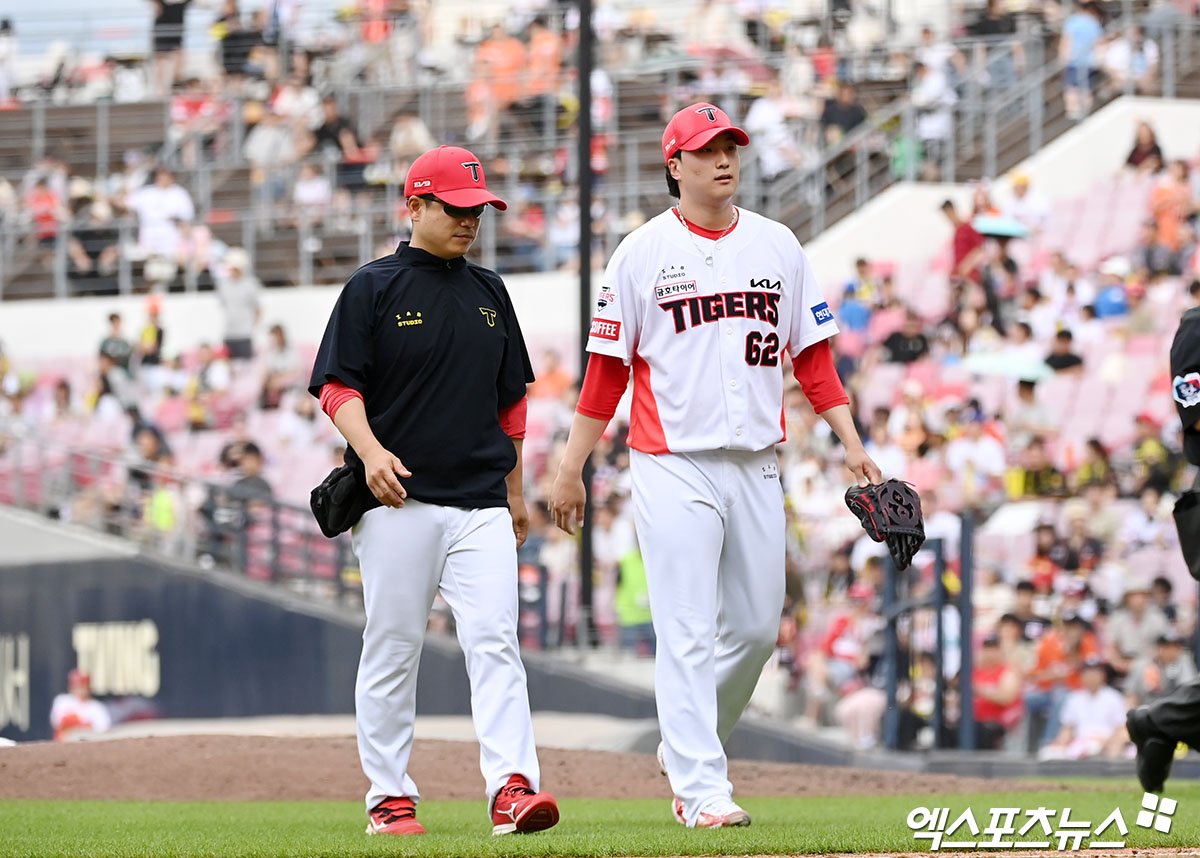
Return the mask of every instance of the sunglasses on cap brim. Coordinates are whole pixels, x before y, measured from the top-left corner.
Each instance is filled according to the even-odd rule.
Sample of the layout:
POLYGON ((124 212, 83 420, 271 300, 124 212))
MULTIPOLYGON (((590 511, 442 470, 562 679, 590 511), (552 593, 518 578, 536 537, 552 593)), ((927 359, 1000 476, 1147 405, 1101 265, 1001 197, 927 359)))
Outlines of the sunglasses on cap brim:
POLYGON ((455 219, 468 217, 475 218, 480 218, 486 208, 486 204, 480 204, 469 207, 462 207, 449 204, 431 194, 420 195, 420 199, 439 203, 448 216, 455 219))

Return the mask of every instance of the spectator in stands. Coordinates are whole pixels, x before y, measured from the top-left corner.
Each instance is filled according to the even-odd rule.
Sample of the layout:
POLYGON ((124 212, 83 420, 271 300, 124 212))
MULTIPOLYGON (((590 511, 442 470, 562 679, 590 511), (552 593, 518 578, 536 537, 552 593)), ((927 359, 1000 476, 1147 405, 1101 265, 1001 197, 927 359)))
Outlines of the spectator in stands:
POLYGON ((975 37, 991 37, 1011 35, 1016 34, 1016 21, 1014 15, 1007 11, 1003 0, 987 0, 986 5, 979 15, 967 28, 968 35, 975 37))
POLYGON ((1131 38, 1123 28, 1103 49, 1103 60, 1102 67, 1113 89, 1123 91, 1129 86, 1134 93, 1144 95, 1153 94, 1158 89, 1159 51, 1156 42, 1147 38, 1142 26, 1134 25, 1131 38))
POLYGON ((133 500, 140 514, 140 505, 154 486, 153 472, 158 468, 167 466, 171 461, 171 453, 161 432, 153 424, 143 423, 135 429, 134 438, 133 459, 128 468, 128 483, 135 493, 133 500))
POLYGON ((224 0, 220 14, 214 22, 210 32, 213 38, 219 43, 220 62, 229 90, 235 94, 240 93, 250 65, 252 53, 262 44, 263 36, 262 32, 252 27, 246 27, 239 10, 237 0, 224 0))
POLYGON ((946 451, 946 465, 952 475, 958 480, 964 503, 966 507, 989 506, 998 501, 1003 495, 1003 478, 1006 466, 1004 449, 997 439, 984 431, 985 417, 979 410, 973 410, 967 415, 963 435, 950 442, 946 451))
POLYGON ((1084 118, 1092 109, 1092 94, 1096 76, 1095 54, 1097 45, 1103 37, 1102 12, 1095 2, 1088 0, 1076 0, 1076 10, 1064 21, 1059 50, 1060 59, 1066 64, 1065 77, 1064 102, 1068 119, 1077 120, 1084 118))
POLYGON ((1104 554, 1104 543, 1087 532, 1087 510, 1086 503, 1074 497, 1064 505, 1064 516, 1066 520, 1067 534, 1052 548, 1051 557, 1057 566, 1066 572, 1090 574, 1099 564, 1104 554))
POLYGON ((870 306, 858 297, 854 284, 850 283, 845 287, 843 300, 837 309, 839 324, 842 329, 865 335, 869 326, 871 315, 870 306))
POLYGON ((1162 426, 1155 416, 1144 411, 1135 418, 1136 433, 1133 452, 1133 476, 1135 481, 1132 493, 1143 498, 1143 507, 1149 513, 1156 509, 1159 498, 1146 495, 1146 489, 1154 489, 1159 495, 1170 490, 1176 468, 1175 458, 1161 439, 1162 426))
POLYGON ((110 203, 104 199, 95 199, 85 206, 85 214, 74 228, 68 251, 76 270, 81 274, 87 275, 110 276, 116 272, 120 256, 119 237, 110 203))
POLYGON ((1160 610, 1150 602, 1149 587, 1138 573, 1131 570, 1126 580, 1125 590, 1121 605, 1110 617, 1106 632, 1108 640, 1103 653, 1117 676, 1124 677, 1136 661, 1151 654, 1158 638, 1170 630, 1170 625, 1160 610))
POLYGON ((1023 466, 1019 472, 1019 491, 1014 493, 1014 498, 1031 498, 1062 497, 1066 491, 1066 480, 1062 472, 1053 466, 1047 454, 1045 442, 1040 436, 1032 437, 1024 451, 1023 466))
POLYGON ((99 348, 99 353, 110 357, 116 366, 128 373, 133 347, 122 331, 123 323, 121 315, 114 312, 108 316, 109 332, 101 342, 99 348))
POLYGON ((869 437, 865 445, 868 454, 875 461, 886 478, 906 479, 908 467, 907 457, 904 452, 890 437, 887 430, 887 412, 884 408, 881 420, 879 416, 872 422, 869 432, 869 437))
POLYGON ((301 164, 298 178, 293 188, 293 200, 295 217, 298 224, 306 224, 313 228, 321 225, 330 212, 333 198, 333 188, 328 178, 312 162, 301 164))
POLYGON ((297 141, 321 125, 323 118, 320 97, 315 88, 310 85, 301 74, 293 72, 283 82, 270 101, 270 112, 282 118, 294 137, 297 141))
POLYGON ((146 307, 147 319, 140 332, 133 350, 139 370, 139 377, 143 376, 150 368, 160 366, 163 361, 163 346, 165 335, 161 320, 162 298, 153 294, 147 298, 146 307))
POLYGON ((259 400, 259 407, 268 410, 279 408, 283 397, 286 392, 300 386, 300 382, 304 381, 304 367, 296 350, 289 344, 286 332, 281 324, 276 323, 269 328, 270 340, 263 357, 263 380, 259 400))
POLYGON ((882 358, 891 363, 910 364, 928 356, 930 348, 928 339, 924 333, 920 316, 910 309, 906 314, 902 329, 889 335, 883 344, 882 358))
POLYGON ((278 425, 277 436, 279 444, 284 448, 307 453, 324 435, 323 430, 329 427, 326 421, 318 422, 318 412, 316 400, 310 396, 298 395, 291 398, 294 405, 289 409, 283 410, 278 425))
POLYGON ((1014 593, 1014 603, 1012 613, 1020 620, 1023 625, 1025 637, 1032 642, 1036 643, 1051 625, 1051 621, 1037 612, 1034 607, 1036 588, 1031 580, 1021 580, 1016 585, 1014 593))
POLYGON ((1132 666, 1125 684, 1126 700, 1129 708, 1144 704, 1172 693, 1196 675, 1196 667, 1191 653, 1184 648, 1182 638, 1173 630, 1168 630, 1157 638, 1153 654, 1142 657, 1132 666))
POLYGON ((953 259, 951 270, 951 281, 965 280, 977 283, 982 282, 982 266, 985 256, 984 246, 985 240, 974 228, 969 221, 961 217, 952 200, 946 200, 940 208, 955 229, 952 241, 953 259))
POLYGON ((368 162, 368 154, 364 150, 357 134, 352 126, 341 114, 336 96, 331 94, 324 97, 321 104, 322 122, 309 137, 305 154, 312 152, 335 159, 338 164, 338 187, 361 187, 364 164, 368 162))
POLYGON ((194 432, 214 428, 216 420, 216 407, 231 384, 232 374, 228 361, 217 357, 210 345, 201 344, 197 352, 197 365, 188 380, 184 393, 188 403, 188 425, 194 432))
MULTIPOLYGON (((1048 408, 1038 400, 1036 393, 1036 381, 1020 380, 1017 385, 1017 399, 1007 410, 1005 424, 1009 453, 1014 454, 1019 451, 1027 449, 1034 438, 1055 434, 1056 430, 1048 408)), ((1010 332, 1020 330, 1021 324, 1013 326, 1010 332)))
POLYGON ((175 83, 180 78, 183 66, 183 55, 182 48, 185 26, 186 10, 193 0, 152 0, 155 10, 153 25, 153 52, 154 56, 153 83, 155 93, 161 97, 169 95, 175 83))
POLYGON ((1031 687, 1025 692, 1024 699, 1031 737, 1039 721, 1045 722, 1035 749, 1048 744, 1060 735, 1061 729, 1060 719, 1062 707, 1069 692, 1082 687, 1082 666, 1088 658, 1098 656, 1099 648, 1090 623, 1081 616, 1071 614, 1063 616, 1061 626, 1048 629, 1042 636, 1036 647, 1036 662, 1030 675, 1031 687))
POLYGON ((12 97, 15 80, 15 68, 18 51, 16 36, 11 19, 3 17, 0 21, 0 102, 9 102, 12 97))
POLYGON ((238 462, 239 476, 227 491, 233 500, 247 503, 271 498, 273 494, 272 487, 262 475, 264 467, 264 456, 258 445, 253 442, 248 442, 243 447, 238 462))
POLYGON ((403 175, 407 173, 408 165, 423 152, 436 148, 437 144, 432 134, 417 112, 401 111, 396 116, 393 122, 388 142, 388 149, 395 161, 398 181, 402 182, 403 175))
POLYGON ((1020 672, 1017 667, 1004 661, 998 635, 993 633, 985 637, 977 657, 972 676, 976 738, 976 749, 992 750, 1000 748, 1008 732, 1020 722, 1023 710, 1020 672))
MULTIPOLYGON (((1030 188, 1030 176, 1022 171, 1014 174, 1011 181, 1012 195, 1002 209, 1003 216, 1014 220, 1026 227, 1033 236, 1045 229, 1050 215, 1050 205, 1044 196, 1030 188)), ((997 4, 1001 0, 989 0, 997 4)))
POLYGON ((856 90, 853 84, 848 81, 842 81, 838 86, 836 97, 826 100, 820 120, 820 126, 825 140, 828 146, 836 146, 847 135, 867 120, 867 112, 859 102, 856 90))
POLYGON ((1177 606, 1172 603, 1173 586, 1170 580, 1163 576, 1158 576, 1153 579, 1151 586, 1151 601, 1159 609, 1173 626, 1178 622, 1178 613, 1177 606))
POLYGON ((137 393, 127 372, 118 365, 110 354, 101 352, 98 358, 98 369, 95 386, 91 395, 94 417, 101 422, 110 422, 124 414, 137 410, 137 393))
POLYGON ((162 165, 155 169, 153 184, 142 187, 129 195, 126 202, 127 208, 137 215, 139 227, 137 254, 140 259, 157 256, 173 259, 177 258, 180 236, 178 225, 180 221, 191 221, 195 216, 195 210, 190 196, 187 191, 177 184, 171 171, 162 165))
POLYGON ((225 324, 224 342, 230 358, 236 360, 253 358, 253 342, 254 330, 261 316, 260 296, 263 287, 259 280, 250 269, 250 255, 241 248, 234 247, 226 252, 221 264, 214 273, 217 295, 223 311, 225 324))
POLYGON ((1062 707, 1060 732, 1055 741, 1041 750, 1040 758, 1045 759, 1079 759, 1097 756, 1119 757, 1128 743, 1128 736, 1125 730, 1125 701, 1117 690, 1106 684, 1108 666, 1100 657, 1092 656, 1085 660, 1081 674, 1081 687, 1068 693, 1062 707))
POLYGON ((296 131, 289 126, 287 118, 269 110, 264 110, 261 103, 255 102, 246 105, 245 110, 250 117, 256 119, 243 144, 243 155, 252 166, 251 183, 255 186, 265 186, 267 196, 270 201, 276 202, 283 198, 286 191, 286 175, 282 172, 297 160, 300 154, 298 147, 296 131))
POLYGON ((112 718, 105 704, 93 698, 91 694, 91 676, 82 670, 74 668, 68 675, 68 692, 56 696, 53 701, 49 718, 55 741, 66 741, 72 732, 78 730, 88 730, 99 733, 108 731, 112 724, 112 718))
MULTIPOLYGON (((1175 160, 1170 162, 1165 174, 1158 178, 1151 193, 1150 202, 1150 212, 1157 225, 1157 239, 1172 255, 1181 248, 1181 229, 1186 218, 1192 214, 1192 197, 1187 161, 1175 160)), ((1172 270, 1173 257, 1168 259, 1166 268, 1153 269, 1153 273, 1166 273, 1172 270)))
POLYGON ((513 103, 521 98, 523 81, 527 60, 526 47, 520 40, 509 34, 502 24, 495 24, 476 51, 474 75, 474 90, 468 93, 469 101, 483 97, 486 101, 477 117, 477 121, 482 120, 482 125, 468 129, 468 139, 488 131, 495 132, 499 130, 501 119, 513 103))
POLYGON ((803 158, 796 145, 795 136, 787 124, 792 112, 790 105, 783 97, 782 88, 778 78, 772 76, 763 95, 751 104, 743 123, 753 141, 753 149, 758 161, 761 179, 769 184, 790 170, 802 164, 803 158))
POLYGON ((1055 336, 1052 350, 1045 362, 1056 372, 1080 372, 1083 365, 1083 359, 1072 351, 1073 335, 1069 330, 1060 330, 1055 336))
POLYGON ((919 61, 913 68, 913 85, 910 98, 917 111, 916 134, 923 150, 921 178, 926 181, 938 181, 941 174, 941 167, 952 132, 953 119, 952 108, 957 102, 957 96, 945 73, 939 73, 919 61))
POLYGON ((1148 122, 1142 120, 1137 126, 1134 145, 1127 158, 1125 164, 1136 171, 1145 174, 1157 173, 1162 170, 1165 160, 1161 149, 1158 144, 1155 132, 1148 122))

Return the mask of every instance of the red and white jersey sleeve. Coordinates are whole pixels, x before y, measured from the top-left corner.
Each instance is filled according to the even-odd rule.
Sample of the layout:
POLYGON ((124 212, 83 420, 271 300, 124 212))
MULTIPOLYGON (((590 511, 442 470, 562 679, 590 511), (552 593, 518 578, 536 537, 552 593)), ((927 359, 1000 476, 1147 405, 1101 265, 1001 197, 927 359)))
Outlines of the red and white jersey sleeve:
POLYGON ((620 358, 632 366, 633 388, 629 444, 646 453, 683 452, 723 449, 762 450, 783 440, 783 379, 780 357, 784 348, 792 355, 839 332, 835 320, 817 285, 810 263, 793 233, 782 224, 740 208, 737 226, 718 242, 691 233, 671 209, 660 214, 624 238, 606 269, 588 342, 588 351, 620 358))

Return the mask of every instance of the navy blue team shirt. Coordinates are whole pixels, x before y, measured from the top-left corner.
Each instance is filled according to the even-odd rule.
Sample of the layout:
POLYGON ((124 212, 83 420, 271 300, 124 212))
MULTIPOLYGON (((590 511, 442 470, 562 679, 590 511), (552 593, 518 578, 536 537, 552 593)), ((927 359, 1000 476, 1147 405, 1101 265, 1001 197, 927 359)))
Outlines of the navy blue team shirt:
MULTIPOLYGON (((350 277, 333 310, 315 361, 308 391, 317 398, 324 383, 336 380, 362 393, 368 422, 380 443, 403 462, 413 476, 400 479, 409 498, 428 503, 465 508, 507 507, 506 475, 517 465, 513 442, 500 426, 499 411, 520 401, 535 376, 509 295, 499 275, 460 258, 446 260, 404 243, 392 255, 367 263, 350 277)), ((353 449, 347 449, 347 462, 356 465, 353 449)))

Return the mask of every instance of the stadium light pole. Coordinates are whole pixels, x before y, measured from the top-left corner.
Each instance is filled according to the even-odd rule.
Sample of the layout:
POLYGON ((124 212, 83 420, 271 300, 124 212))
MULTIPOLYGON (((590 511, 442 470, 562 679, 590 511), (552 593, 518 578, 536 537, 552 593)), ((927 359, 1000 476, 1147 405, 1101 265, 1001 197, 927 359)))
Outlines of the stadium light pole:
MULTIPOLYGON (((579 20, 577 58, 579 105, 577 162, 579 218, 579 333, 580 337, 579 376, 581 384, 589 361, 586 346, 590 328, 592 298, 591 293, 591 241, 592 221, 591 214, 592 192, 591 145, 592 136, 590 81, 593 63, 592 0, 578 0, 579 20)), ((593 599, 593 507, 591 500, 591 489, 594 470, 589 457, 583 468, 584 485, 588 487, 588 499, 586 503, 580 543, 581 605, 576 641, 589 648, 597 643, 592 609, 593 599)))

